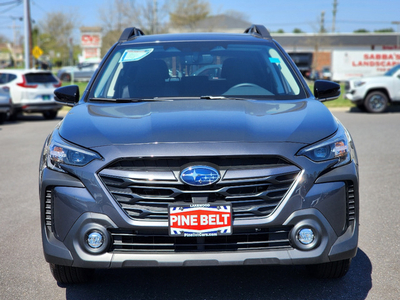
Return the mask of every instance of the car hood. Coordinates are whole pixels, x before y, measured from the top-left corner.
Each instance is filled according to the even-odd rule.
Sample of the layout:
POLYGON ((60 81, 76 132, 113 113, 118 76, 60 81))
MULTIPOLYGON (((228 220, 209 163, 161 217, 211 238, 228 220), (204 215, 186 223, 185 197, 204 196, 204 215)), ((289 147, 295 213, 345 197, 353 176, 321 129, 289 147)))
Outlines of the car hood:
POLYGON ((391 76, 377 75, 379 76, 370 76, 353 78, 352 81, 360 81, 367 82, 382 83, 389 82, 393 80, 393 77, 391 76))
POLYGON ((321 103, 315 100, 297 101, 264 101, 242 100, 175 100, 173 101, 157 101, 123 104, 91 104, 87 103, 79 105, 73 108, 64 119, 59 129, 60 135, 65 139, 88 148, 119 144, 167 143, 238 142, 258 143, 263 142, 288 142, 309 144, 322 139, 334 133, 337 129, 337 122, 328 109, 321 103))

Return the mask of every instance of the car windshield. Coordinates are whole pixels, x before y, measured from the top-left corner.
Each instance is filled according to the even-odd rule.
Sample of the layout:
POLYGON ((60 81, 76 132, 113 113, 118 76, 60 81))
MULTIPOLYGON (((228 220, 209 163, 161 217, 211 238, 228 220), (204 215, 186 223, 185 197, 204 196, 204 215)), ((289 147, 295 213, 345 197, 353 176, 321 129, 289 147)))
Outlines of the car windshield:
POLYGON ((394 67, 387 71, 384 75, 387 76, 393 76, 400 68, 400 64, 395 66, 394 67))
POLYGON ((210 99, 235 98, 270 99, 282 100, 305 98, 305 93, 297 77, 286 60, 272 42, 262 41, 262 43, 240 43, 221 41, 142 43, 134 43, 117 47, 97 77, 89 95, 90 100, 103 99, 145 99, 201 97, 210 99))

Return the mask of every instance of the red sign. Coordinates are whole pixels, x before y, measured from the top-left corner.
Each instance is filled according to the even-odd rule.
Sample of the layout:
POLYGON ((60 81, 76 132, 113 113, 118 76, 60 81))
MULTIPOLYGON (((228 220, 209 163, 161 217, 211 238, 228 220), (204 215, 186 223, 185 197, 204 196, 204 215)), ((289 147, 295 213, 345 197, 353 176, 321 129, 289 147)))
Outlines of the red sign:
POLYGON ((84 48, 83 51, 83 55, 84 59, 95 58, 99 58, 100 56, 100 49, 98 48, 84 48))
POLYGON ((170 206, 169 219, 170 235, 176 235, 188 237, 193 236, 209 236, 226 235, 231 234, 231 226, 232 222, 231 213, 231 205, 218 205, 212 206, 209 204, 193 204, 186 206, 170 206))
POLYGON ((85 33, 81 35, 81 46, 84 47, 101 47, 101 38, 100 34, 92 33, 85 33))

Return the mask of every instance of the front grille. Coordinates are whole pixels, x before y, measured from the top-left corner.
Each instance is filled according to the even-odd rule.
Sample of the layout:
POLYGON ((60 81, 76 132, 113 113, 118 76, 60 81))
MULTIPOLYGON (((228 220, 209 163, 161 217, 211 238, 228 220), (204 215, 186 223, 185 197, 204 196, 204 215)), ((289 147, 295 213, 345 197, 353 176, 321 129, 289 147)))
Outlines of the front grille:
POLYGON ((300 171, 299 168, 278 157, 204 157, 182 158, 149 158, 120 160, 100 172, 100 177, 110 193, 127 215, 134 219, 147 220, 168 220, 168 205, 179 203, 210 203, 223 201, 232 203, 233 218, 244 218, 265 217, 272 213, 289 189, 300 171), (178 179, 181 170, 188 165, 210 165, 220 170, 222 180, 214 184, 201 187, 195 187, 185 184, 178 179))
POLYGON ((344 86, 345 91, 348 92, 350 89, 350 82, 349 81, 345 81, 344 86))
POLYGON ((254 229, 235 229, 233 234, 229 236, 203 237, 171 237, 166 234, 154 234, 154 232, 148 234, 130 230, 113 229, 109 230, 112 237, 112 247, 109 251, 126 252, 188 252, 221 251, 261 250, 272 249, 284 249, 291 248, 288 236, 292 227, 291 226, 279 227, 254 229))

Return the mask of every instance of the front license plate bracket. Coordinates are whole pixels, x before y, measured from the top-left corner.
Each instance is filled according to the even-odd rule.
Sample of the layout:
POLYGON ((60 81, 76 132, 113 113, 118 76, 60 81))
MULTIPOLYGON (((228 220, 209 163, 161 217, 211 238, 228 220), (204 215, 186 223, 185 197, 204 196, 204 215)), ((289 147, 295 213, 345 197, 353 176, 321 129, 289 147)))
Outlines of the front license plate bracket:
POLYGON ((205 237, 209 236, 232 235, 232 205, 229 203, 218 203, 196 204, 182 203, 180 204, 170 204, 168 210, 169 214, 168 218, 169 222, 169 235, 177 237, 205 237))

